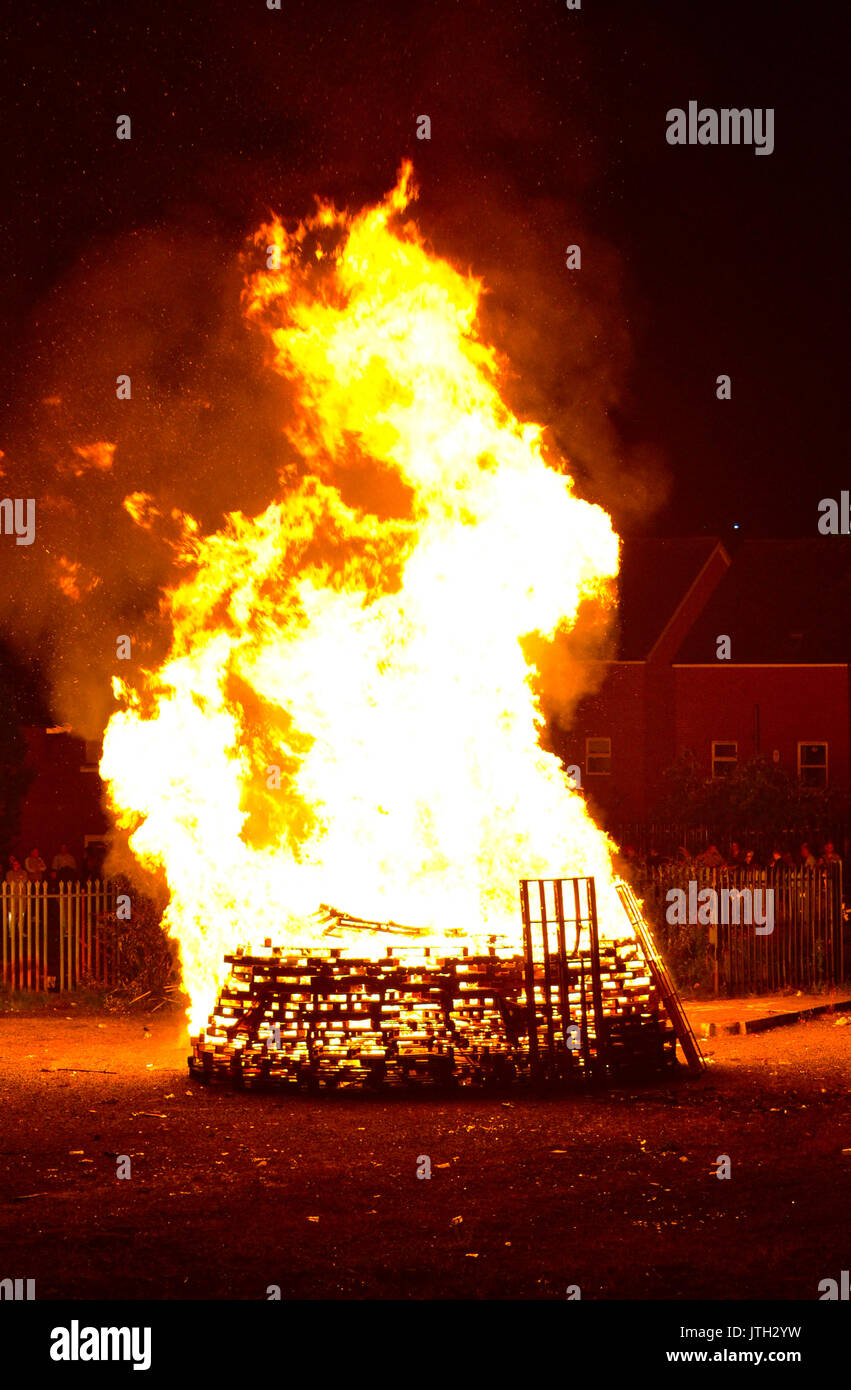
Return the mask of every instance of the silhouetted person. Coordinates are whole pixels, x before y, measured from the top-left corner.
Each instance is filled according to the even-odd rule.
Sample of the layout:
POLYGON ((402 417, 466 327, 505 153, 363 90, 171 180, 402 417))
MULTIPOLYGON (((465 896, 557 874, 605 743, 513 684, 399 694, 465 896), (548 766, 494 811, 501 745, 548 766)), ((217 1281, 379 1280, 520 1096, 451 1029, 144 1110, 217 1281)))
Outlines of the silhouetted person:
POLYGON ((54 855, 52 862, 52 868, 56 875, 59 882, 66 882, 77 877, 77 864, 75 856, 69 852, 68 844, 62 843, 58 854, 54 855))
POLYGON ((5 876, 5 880, 8 884, 21 886, 29 882, 27 873, 16 856, 11 856, 10 861, 10 867, 5 876))
POLYGON ((86 849, 84 856, 83 867, 83 875, 85 879, 95 880, 99 878, 101 869, 101 857, 97 850, 91 847, 86 849))
POLYGON ((811 851, 807 842, 803 842, 800 847, 800 855, 799 862, 801 866, 808 869, 816 867, 816 860, 811 851))
POLYGON ((26 870, 30 882, 39 883, 43 880, 46 872, 46 865, 39 852, 38 848, 34 847, 26 858, 24 866, 26 870))
POLYGON ((25 918, 27 904, 25 894, 28 881, 28 876, 19 859, 13 855, 10 859, 10 867, 4 876, 11 895, 11 900, 7 899, 8 909, 7 921, 2 925, 2 930, 7 931, 12 944, 12 970, 15 971, 16 948, 15 944, 16 933, 20 931, 25 918))
POLYGON ((775 846, 772 850, 769 857, 767 866, 770 871, 780 870, 786 866, 786 861, 783 852, 779 847, 775 846))
POLYGON ((696 858, 695 862, 698 866, 715 868, 723 867, 725 862, 718 849, 716 843, 710 843, 704 851, 696 858))

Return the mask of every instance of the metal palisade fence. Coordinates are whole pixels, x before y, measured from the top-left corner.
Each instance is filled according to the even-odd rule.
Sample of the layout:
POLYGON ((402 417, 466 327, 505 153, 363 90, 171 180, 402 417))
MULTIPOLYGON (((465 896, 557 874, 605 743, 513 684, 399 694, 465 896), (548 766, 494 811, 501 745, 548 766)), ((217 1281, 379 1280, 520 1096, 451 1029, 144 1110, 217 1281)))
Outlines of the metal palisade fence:
POLYGON ((88 880, 62 883, 0 883, 0 921, 2 925, 2 981, 7 988, 20 990, 71 989, 83 984, 110 985, 115 982, 118 966, 116 935, 111 925, 115 920, 117 887, 109 881, 88 880))
POLYGON ((774 869, 713 868, 688 864, 670 864, 630 868, 630 879, 643 902, 658 945, 682 988, 699 981, 717 993, 732 995, 772 992, 788 988, 817 990, 844 982, 850 973, 849 928, 843 901, 843 873, 841 863, 810 868, 785 866, 774 869), (716 890, 719 903, 724 890, 759 892, 763 903, 767 892, 772 892, 772 930, 757 932, 752 922, 731 919, 741 914, 723 912, 714 907, 686 923, 669 920, 672 889, 687 894, 692 883, 692 903, 707 887, 716 890))
POLYGON ((620 821, 604 826, 621 848, 629 846, 642 858, 652 858, 653 854, 675 860, 683 846, 694 857, 714 842, 723 850, 735 839, 744 847, 752 849, 762 864, 766 863, 774 846, 790 847, 794 853, 805 839, 815 847, 831 840, 840 854, 846 856, 851 848, 851 822, 846 815, 838 815, 826 821, 820 816, 817 825, 793 827, 780 833, 775 830, 757 830, 693 822, 651 821, 632 822, 620 821))
MULTIPOLYGON (((683 863, 630 868, 629 878, 643 904, 657 944, 681 989, 698 982, 718 995, 770 992, 787 988, 816 989, 842 983, 851 975, 851 929, 844 906, 842 863, 808 869, 785 866, 773 870, 712 868, 683 863), (673 888, 687 893, 692 882, 697 896, 704 888, 773 891, 773 930, 759 934, 749 922, 715 920, 680 923, 668 921, 669 893, 673 888)), ((84 984, 116 986, 122 966, 122 935, 116 928, 117 885, 111 881, 89 880, 57 884, 0 882, 0 934, 2 938, 2 983, 6 988, 19 990, 72 989, 84 984)))

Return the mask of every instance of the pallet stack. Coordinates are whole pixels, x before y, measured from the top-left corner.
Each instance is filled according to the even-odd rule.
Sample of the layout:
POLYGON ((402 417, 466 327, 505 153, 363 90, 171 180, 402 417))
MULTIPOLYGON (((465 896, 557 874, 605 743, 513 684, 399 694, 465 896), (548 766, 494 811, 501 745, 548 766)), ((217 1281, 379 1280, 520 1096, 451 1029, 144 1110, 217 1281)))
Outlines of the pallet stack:
POLYGON ((590 986, 591 952, 579 949, 564 968, 534 965, 534 1029, 538 1049, 529 1048, 533 1020, 526 993, 527 963, 521 956, 499 956, 493 948, 485 954, 436 957, 423 945, 391 945, 381 959, 351 958, 333 946, 302 953, 267 943, 261 954, 236 953, 225 958, 230 972, 205 1030, 194 1041, 189 1071, 202 1082, 222 1080, 250 1088, 280 1085, 306 1088, 425 1083, 479 1085, 530 1077, 566 1080, 655 1074, 674 1065, 675 1041, 636 941, 604 942, 599 949, 602 1010, 600 1021, 595 1018, 590 986))

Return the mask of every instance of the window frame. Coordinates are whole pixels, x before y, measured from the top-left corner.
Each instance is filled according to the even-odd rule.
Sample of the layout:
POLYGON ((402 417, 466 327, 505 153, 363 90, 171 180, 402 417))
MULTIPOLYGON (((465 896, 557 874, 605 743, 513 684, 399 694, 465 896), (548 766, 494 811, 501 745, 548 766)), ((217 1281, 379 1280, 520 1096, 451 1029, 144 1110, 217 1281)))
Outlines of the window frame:
POLYGON ((611 776, 612 750, 612 741, 610 736, 594 736, 585 738, 585 762, 586 776, 611 776), (591 759, 601 759, 606 761, 608 765, 605 769, 591 767, 591 759), (608 752, 596 751, 591 751, 591 744, 607 744, 608 752))
POLYGON ((798 781, 803 785, 815 790, 826 789, 829 784, 829 741, 823 739, 797 740, 797 769, 798 781), (817 748, 824 749, 824 765, 817 763, 802 763, 802 750, 806 748, 817 748), (824 781, 816 786, 803 780, 802 774, 805 769, 821 769, 823 765, 824 781))
POLYGON ((100 764, 103 754, 103 739, 98 740, 84 740, 83 761, 80 766, 81 773, 93 773, 98 774, 100 764), (89 749, 94 746, 97 747, 99 751, 97 759, 93 762, 88 760, 89 756, 89 749))
POLYGON ((731 739, 712 739, 710 743, 710 751, 711 773, 712 780, 721 780, 729 776, 737 769, 739 760, 738 747, 738 741, 731 739), (733 757, 716 754, 716 748, 732 747, 736 750, 733 757), (726 773, 716 771, 716 764, 724 764, 731 770, 726 773))

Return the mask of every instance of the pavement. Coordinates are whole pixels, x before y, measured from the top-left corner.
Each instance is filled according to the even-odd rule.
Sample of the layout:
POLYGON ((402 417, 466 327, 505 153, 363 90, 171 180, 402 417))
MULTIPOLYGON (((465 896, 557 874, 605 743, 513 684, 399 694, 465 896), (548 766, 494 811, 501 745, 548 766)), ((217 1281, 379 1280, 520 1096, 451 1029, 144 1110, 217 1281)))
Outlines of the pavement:
MULTIPOLYGON (((65 999, 0 1017, 0 1272, 36 1280, 36 1299, 239 1300, 346 1300, 559 1300, 578 1285, 582 1300, 757 1300, 818 1300, 825 1278, 839 1279, 851 1253, 851 1027, 835 1027, 836 1013, 748 1037, 722 1035, 702 1044, 708 1065, 700 1075, 672 1074, 652 1083, 542 1095, 518 1089, 504 1094, 281 1095, 195 1085, 187 1075, 188 1037, 179 1009, 118 1016, 65 999), (732 1163, 731 1181, 717 1181, 721 1156, 732 1163)), ((212 1314, 209 1328, 234 1341, 235 1330, 212 1314)), ((276 1346, 292 1335, 278 1318, 276 1346)))
POLYGON ((792 994, 766 995, 755 997, 703 1000, 681 1000, 696 1035, 700 1038, 709 1038, 725 1034, 755 1033, 809 1019, 834 1014, 836 1024, 843 1017, 851 1025, 851 987, 846 986, 828 994, 810 995, 799 992, 792 994))

